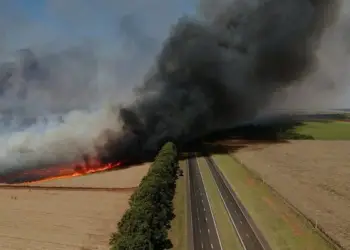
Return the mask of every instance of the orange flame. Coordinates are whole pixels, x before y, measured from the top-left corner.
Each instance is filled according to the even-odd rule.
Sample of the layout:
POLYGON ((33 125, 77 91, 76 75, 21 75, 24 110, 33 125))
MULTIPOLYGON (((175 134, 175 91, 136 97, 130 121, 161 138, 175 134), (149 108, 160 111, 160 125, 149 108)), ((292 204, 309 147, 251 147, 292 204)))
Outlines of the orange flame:
POLYGON ((42 169, 33 169, 19 172, 14 175, 8 176, 8 180, 9 179, 17 180, 17 183, 27 184, 42 181, 66 178, 73 177, 90 174, 98 172, 106 171, 111 169, 116 168, 122 165, 122 162, 110 163, 106 164, 102 164, 99 160, 90 158, 86 158, 81 163, 73 164, 68 164, 58 165, 42 169))

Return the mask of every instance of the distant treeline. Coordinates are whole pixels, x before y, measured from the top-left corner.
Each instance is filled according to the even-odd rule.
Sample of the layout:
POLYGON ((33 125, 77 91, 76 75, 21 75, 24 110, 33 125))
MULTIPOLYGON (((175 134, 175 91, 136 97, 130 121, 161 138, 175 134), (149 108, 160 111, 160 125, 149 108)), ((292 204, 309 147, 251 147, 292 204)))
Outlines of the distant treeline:
POLYGON ((171 221, 174 217, 173 208, 173 198, 175 193, 176 181, 180 173, 177 150, 173 143, 167 142, 161 149, 156 157, 147 174, 142 180, 137 190, 134 192, 129 201, 130 208, 127 210, 118 224, 118 232, 113 234, 110 240, 110 245, 112 250, 134 250, 167 249, 172 248, 172 244, 168 237, 168 230, 170 229, 171 221))

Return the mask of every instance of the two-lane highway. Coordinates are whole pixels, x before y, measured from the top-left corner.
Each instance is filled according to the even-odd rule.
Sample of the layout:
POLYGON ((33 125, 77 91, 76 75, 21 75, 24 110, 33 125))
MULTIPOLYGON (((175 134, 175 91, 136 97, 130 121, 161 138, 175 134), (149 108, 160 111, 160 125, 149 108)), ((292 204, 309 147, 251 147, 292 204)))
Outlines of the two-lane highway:
POLYGON ((236 231, 240 241, 244 250, 271 250, 268 244, 259 231, 243 206, 240 202, 227 181, 214 161, 211 157, 205 157, 208 166, 214 178, 218 188, 227 211, 229 213, 230 219, 236 231))
POLYGON ((191 218, 192 229, 193 235, 193 245, 191 248, 195 250, 222 250, 220 239, 218 234, 217 229, 208 198, 201 175, 196 158, 193 156, 188 159, 189 182, 191 218))

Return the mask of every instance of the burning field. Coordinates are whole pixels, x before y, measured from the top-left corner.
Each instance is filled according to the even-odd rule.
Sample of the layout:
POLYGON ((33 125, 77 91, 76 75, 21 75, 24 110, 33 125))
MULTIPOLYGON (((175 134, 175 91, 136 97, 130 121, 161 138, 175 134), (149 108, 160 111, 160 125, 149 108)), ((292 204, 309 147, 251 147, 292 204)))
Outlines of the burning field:
POLYGON ((122 166, 122 162, 103 164, 99 160, 93 159, 85 158, 85 161, 75 164, 65 164, 39 168, 35 168, 27 170, 23 170, 11 171, 3 173, 0 177, 0 183, 9 184, 14 184, 19 183, 24 184, 43 181, 66 178, 75 177, 85 175, 112 170, 116 170, 122 166))
POLYGON ((2 205, 0 209, 1 216, 0 221, 0 249, 9 250, 26 249, 37 250, 41 249, 56 250, 108 249, 109 236, 116 230, 116 224, 128 207, 128 200, 134 189, 148 170, 149 165, 145 164, 127 169, 71 178, 49 180, 23 185, 4 186, 0 185, 0 201, 2 205))
MULTIPOLYGON (((46 249, 75 249, 101 237, 105 241, 109 231, 127 205, 128 193, 97 192, 98 188, 80 182, 98 176, 100 183, 113 174, 117 188, 124 188, 117 176, 124 171, 136 178, 132 186, 137 185, 141 177, 134 172, 137 168, 118 170, 132 163, 151 161, 164 142, 173 141, 180 148, 192 141, 214 132, 253 122, 276 113, 276 107, 288 110, 331 107, 348 86, 349 44, 349 21, 346 0, 200 0, 197 14, 180 17, 171 28, 167 27, 167 35, 158 46, 155 38, 143 31, 143 23, 133 11, 123 15, 112 11, 122 9, 107 5, 117 1, 101 1, 105 9, 101 12, 91 3, 80 2, 85 7, 92 10, 86 20, 100 20, 90 16, 109 10, 113 12, 112 19, 120 17, 120 36, 126 40, 117 45, 115 40, 104 43, 84 43, 72 46, 65 44, 60 48, 50 45, 41 49, 42 41, 8 52, 0 63, 0 184, 2 213, 8 215, 0 225, 0 249, 9 249, 13 238, 26 245, 26 249, 36 249, 42 237, 46 249), (75 181, 91 190, 51 190, 34 190, 44 183, 69 181, 75 181), (1 190, 13 183, 14 187, 31 186, 32 190, 1 190), (68 236, 63 244, 59 239, 61 233, 68 236), (104 228, 100 236, 97 227, 104 228), (38 233, 33 230, 37 225, 38 233)), ((147 7, 142 6, 140 16, 158 16, 153 29, 158 30, 157 24, 162 24, 167 15, 147 11, 147 7)), ((96 27, 78 19, 80 29, 96 27)), ((12 29, 6 26, 5 31, 11 33, 12 29)), ((75 11, 69 21, 76 19, 75 11)), ((6 19, 6 24, 14 23, 6 19)))

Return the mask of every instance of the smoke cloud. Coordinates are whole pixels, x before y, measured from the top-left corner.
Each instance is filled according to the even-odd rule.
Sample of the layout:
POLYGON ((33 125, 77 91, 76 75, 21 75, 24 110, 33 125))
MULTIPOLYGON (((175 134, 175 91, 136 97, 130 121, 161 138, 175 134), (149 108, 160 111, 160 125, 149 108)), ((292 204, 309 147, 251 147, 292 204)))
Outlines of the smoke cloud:
MULTIPOLYGON (((11 169, 74 161, 86 154, 99 157, 105 161, 128 160, 154 153, 164 141, 171 139, 181 144, 216 130, 231 127, 256 118, 262 114, 272 113, 278 108, 330 107, 334 102, 324 103, 325 97, 335 97, 347 87, 347 73, 349 45, 346 33, 350 24, 342 1, 328 0, 201 0, 197 15, 180 17, 161 46, 162 34, 151 35, 138 19, 146 10, 142 7, 140 16, 129 10, 120 17, 119 33, 124 37, 117 47, 108 46, 108 50, 99 50, 93 42, 50 53, 44 53, 42 48, 19 51, 19 55, 14 62, 3 64, 0 68, 0 104, 3 121, 2 134, 0 138, 0 165, 5 169, 11 169)), ((80 12, 90 18, 92 8, 80 12)), ((65 11, 65 1, 60 1, 59 11, 65 11)), ((165 13, 159 18, 165 20, 165 13)), ((159 25, 159 20, 151 25, 159 25)), ((164 35, 167 28, 163 26, 164 35)))
MULTIPOLYGON (((304 108, 311 105, 310 96, 319 106, 322 102, 316 96, 329 95, 342 89, 347 85, 346 78, 340 78, 346 68, 343 60, 347 60, 348 53, 335 55, 331 48, 342 40, 339 36, 345 34, 337 23, 341 1, 295 0, 216 1, 200 1, 200 15, 199 19, 184 18, 180 19, 165 42, 162 50, 157 59, 156 68, 141 87, 138 100, 132 105, 121 108, 120 115, 123 125, 123 133, 117 135, 107 146, 107 156, 121 158, 125 155, 155 150, 164 141, 170 139, 182 143, 216 130, 231 127, 256 118, 262 114, 266 115, 281 107, 295 108, 295 105, 301 102, 304 108), (332 55, 336 56, 334 61, 330 61, 332 55)), ((343 50, 345 45, 340 44, 343 50)))
POLYGON ((141 1, 101 1, 97 6, 95 1, 47 1, 44 12, 50 19, 47 23, 42 20, 36 21, 28 17, 25 11, 18 8, 9 1, 1 2, 0 31, 5 34, 0 41, 0 171, 10 171, 24 168, 41 167, 53 164, 81 161, 87 155, 96 156, 96 145, 100 145, 101 132, 107 130, 120 131, 121 123, 118 119, 118 105, 133 102, 132 88, 142 81, 153 61, 167 32, 167 27, 174 22, 180 13, 173 4, 164 4, 164 1, 152 0, 146 5, 141 1), (155 6, 159 7, 164 16, 155 15, 155 6))

